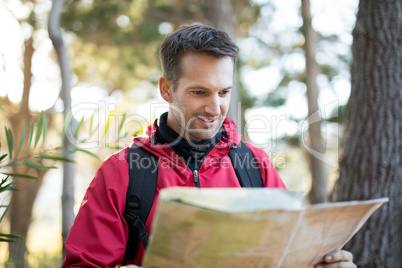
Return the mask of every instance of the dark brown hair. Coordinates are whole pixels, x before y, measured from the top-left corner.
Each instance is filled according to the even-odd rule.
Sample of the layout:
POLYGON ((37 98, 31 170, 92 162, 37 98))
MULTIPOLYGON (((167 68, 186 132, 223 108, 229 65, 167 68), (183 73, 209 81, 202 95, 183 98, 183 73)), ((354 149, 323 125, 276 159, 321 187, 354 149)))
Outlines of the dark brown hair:
POLYGON ((198 23, 187 26, 183 26, 168 36, 160 47, 160 59, 162 64, 163 74, 165 76, 172 82, 174 89, 182 74, 180 66, 181 59, 185 53, 191 52, 198 53, 205 53, 213 56, 217 58, 228 56, 232 58, 234 63, 236 58, 238 55, 238 48, 226 32, 215 29, 214 27, 203 25, 198 23))

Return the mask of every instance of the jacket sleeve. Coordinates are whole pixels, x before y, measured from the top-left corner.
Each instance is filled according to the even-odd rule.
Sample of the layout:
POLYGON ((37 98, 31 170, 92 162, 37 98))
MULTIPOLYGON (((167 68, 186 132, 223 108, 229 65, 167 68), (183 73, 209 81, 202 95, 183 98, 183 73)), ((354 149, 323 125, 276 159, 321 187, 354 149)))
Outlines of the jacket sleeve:
POLYGON ((87 190, 69 234, 65 245, 66 253, 66 257, 62 267, 114 267, 121 262, 124 256, 127 238, 128 238, 128 228, 123 216, 125 205, 126 193, 128 185, 128 165, 123 152, 112 156, 103 163, 92 180, 87 190))
POLYGON ((269 158, 266 152, 262 149, 258 148, 250 143, 246 142, 247 145, 253 154, 254 156, 257 161, 263 182, 263 185, 268 188, 277 188, 286 189, 286 187, 278 173, 274 165, 269 158))

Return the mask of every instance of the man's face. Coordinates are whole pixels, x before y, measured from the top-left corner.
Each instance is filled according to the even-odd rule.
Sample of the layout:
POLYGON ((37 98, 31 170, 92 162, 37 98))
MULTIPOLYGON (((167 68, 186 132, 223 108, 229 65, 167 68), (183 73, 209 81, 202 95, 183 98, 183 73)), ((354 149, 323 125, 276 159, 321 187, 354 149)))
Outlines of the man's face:
POLYGON ((198 141, 212 138, 220 128, 226 116, 229 106, 231 93, 233 86, 233 61, 230 57, 216 58, 207 54, 195 53, 189 53, 184 55, 181 61, 181 65, 182 75, 178 81, 175 90, 171 85, 171 99, 167 101, 171 103, 169 111, 167 124, 181 136, 190 141, 198 141))

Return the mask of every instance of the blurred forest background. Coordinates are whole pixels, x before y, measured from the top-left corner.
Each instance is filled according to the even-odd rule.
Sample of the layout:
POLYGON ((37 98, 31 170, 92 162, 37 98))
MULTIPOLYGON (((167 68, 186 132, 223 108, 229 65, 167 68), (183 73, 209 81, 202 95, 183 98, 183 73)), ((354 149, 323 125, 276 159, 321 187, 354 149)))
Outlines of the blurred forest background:
MULTIPOLYGON (((130 143, 132 136, 140 134, 143 128, 167 109, 158 92, 158 80, 161 74, 158 54, 159 46, 165 37, 181 25, 199 22, 214 26, 227 32, 241 48, 237 64, 236 89, 229 112, 245 139, 266 150, 288 188, 306 192, 306 204, 388 196, 391 201, 373 219, 349 246, 362 267, 396 267, 400 255, 401 211, 401 90, 402 86, 401 49, 401 1, 369 1, 347 0, 285 0, 67 0, 63 1, 37 0, 0 0, 0 94, 1 144, 9 144, 11 130, 16 140, 37 128, 45 129, 40 147, 29 152, 30 144, 21 139, 20 148, 15 148, 14 155, 26 151, 32 156, 53 148, 69 148, 74 145, 83 150, 69 156, 75 163, 53 158, 35 158, 40 165, 4 165, 1 161, 12 160, 10 151, 8 158, 0 159, 1 172, 32 174, 38 179, 14 178, 14 184, 19 191, 8 191, 0 195, 2 205, 12 204, 0 224, 0 233, 10 233, 23 236, 10 243, 0 242, 0 267, 57 267, 61 265, 63 243, 89 183, 104 158, 130 143), (63 3, 60 24, 64 45, 68 50, 67 72, 72 76, 66 81, 61 80, 60 55, 56 55, 48 29, 58 30, 58 24, 49 13, 56 3, 63 3), (70 116, 66 122, 72 122, 71 135, 62 134, 68 112, 70 116), (61 147, 67 138, 71 144, 61 147), (42 110, 44 118, 40 124, 42 110)), ((5 155, 3 145, 0 156, 5 155)))

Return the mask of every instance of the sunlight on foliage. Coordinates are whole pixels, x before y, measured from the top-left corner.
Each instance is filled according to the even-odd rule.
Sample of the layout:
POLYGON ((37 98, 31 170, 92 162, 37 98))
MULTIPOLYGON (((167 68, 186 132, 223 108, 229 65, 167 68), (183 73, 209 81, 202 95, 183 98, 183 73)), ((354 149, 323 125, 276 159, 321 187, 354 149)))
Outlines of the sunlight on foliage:
MULTIPOLYGON (((30 122, 29 132, 26 133, 24 120, 22 123, 21 135, 16 143, 15 136, 10 128, 4 127, 5 138, 7 142, 6 147, 7 153, 3 153, 1 141, 0 142, 0 173, 2 176, 0 183, 0 194, 10 191, 19 191, 15 187, 13 178, 38 179, 38 177, 28 174, 7 172, 6 170, 11 167, 20 165, 35 169, 41 169, 45 170, 58 168, 54 164, 57 162, 76 162, 68 158, 68 155, 77 152, 85 153, 101 162, 100 158, 94 153, 88 150, 79 147, 79 142, 74 146, 70 147, 70 150, 64 150, 62 145, 55 147, 46 147, 45 144, 48 125, 44 112, 42 111, 39 116, 37 122, 30 122), (21 154, 24 144, 26 147, 25 154, 21 154)), ((72 123, 71 116, 66 116, 61 133, 61 145, 65 138, 72 138, 77 141, 79 134, 82 130, 85 123, 84 117, 82 117, 74 131, 74 135, 70 135, 72 131, 72 123)), ((96 134, 96 130, 100 128, 100 123, 94 123, 94 112, 89 121, 89 129, 86 137, 80 140, 82 143, 86 141, 96 134)), ((115 134, 117 141, 128 138, 128 133, 121 133, 126 122, 126 115, 124 113, 115 134)), ((0 233, 0 242, 12 242, 20 236, 10 234, 0 233)), ((1 223, 11 204, 4 204, 4 198, 0 205, 0 223, 1 223)), ((113 130, 110 126, 115 117, 109 114, 106 125, 103 131, 103 137, 113 130)), ((103 147, 119 148, 119 146, 110 146, 104 143, 103 147)))

